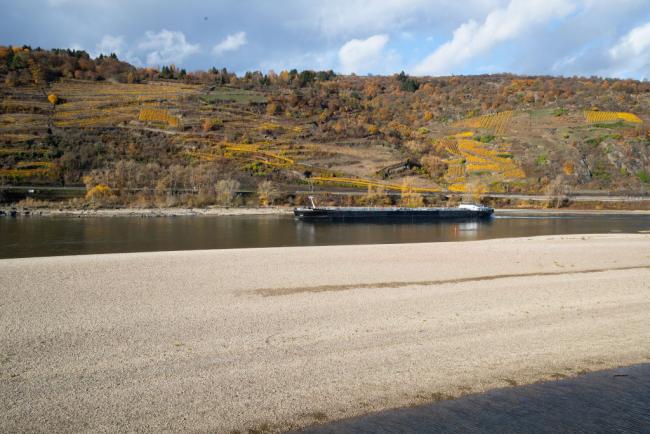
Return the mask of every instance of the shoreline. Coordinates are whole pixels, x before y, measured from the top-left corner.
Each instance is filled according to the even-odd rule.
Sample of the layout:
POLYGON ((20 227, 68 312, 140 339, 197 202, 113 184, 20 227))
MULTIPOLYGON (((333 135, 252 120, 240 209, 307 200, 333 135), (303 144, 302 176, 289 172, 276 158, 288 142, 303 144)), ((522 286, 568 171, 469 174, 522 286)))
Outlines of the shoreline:
MULTIPOLYGON (((207 216, 276 215, 292 215, 293 207, 280 206, 272 207, 222 207, 214 206, 205 208, 101 208, 97 209, 31 208, 0 207, 0 211, 5 213, 4 217, 9 216, 12 209, 17 210, 17 217, 141 217, 145 218, 162 217, 207 216)), ((495 208, 495 215, 503 214, 510 215, 622 215, 650 215, 650 210, 587 210, 562 208, 558 209, 530 208, 495 208)))
POLYGON ((215 250, 48 257, 0 260, 0 298, 0 337, 4 350, 0 382, 0 429, 4 431, 55 430, 126 431, 147 430, 232 432, 259 429, 276 432, 472 393, 578 375, 582 373, 648 362, 647 324, 650 319, 650 234, 592 234, 436 243, 215 250))
MULTIPOLYGON (((111 209, 107 208, 93 209, 80 209, 24 208, 17 208, 18 214, 17 216, 22 217, 30 216, 35 217, 143 217, 147 218, 154 217, 210 216, 229 216, 252 215, 279 215, 292 214, 294 208, 284 207, 218 207, 199 208, 123 208, 111 209), (28 210, 28 214, 24 213, 28 210)), ((9 216, 11 208, 0 208, 9 216)))

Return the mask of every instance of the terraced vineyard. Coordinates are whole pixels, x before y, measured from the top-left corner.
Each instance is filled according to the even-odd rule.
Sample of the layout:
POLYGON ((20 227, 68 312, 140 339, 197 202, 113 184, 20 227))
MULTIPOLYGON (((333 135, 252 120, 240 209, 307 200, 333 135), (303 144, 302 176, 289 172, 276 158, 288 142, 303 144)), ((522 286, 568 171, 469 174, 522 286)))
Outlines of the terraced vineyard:
POLYGON ((591 110, 589 111, 585 111, 585 117, 588 123, 609 122, 615 122, 621 120, 632 123, 640 124, 643 122, 639 117, 632 113, 624 112, 607 112, 595 111, 591 110))
POLYGON ((142 122, 151 122, 166 125, 173 128, 178 128, 180 124, 179 118, 170 114, 169 110, 164 109, 150 108, 142 108, 139 113, 138 120, 142 122))
POLYGON ((503 135, 506 131, 509 123, 513 114, 511 110, 502 112, 474 117, 458 121, 453 126, 457 128, 491 129, 495 134, 503 135))
POLYGON ((457 135, 447 138, 444 145, 450 157, 445 160, 448 168, 445 177, 450 191, 459 192, 465 192, 468 178, 488 177, 487 183, 499 182, 504 183, 525 179, 525 173, 515 161, 509 144, 489 145, 476 140, 463 138, 469 136, 465 133, 457 135))
POLYGON ((52 91, 62 102, 56 106, 53 118, 55 127, 99 127, 114 126, 128 123, 135 120, 146 121, 157 121, 174 128, 178 128, 179 122, 177 118, 169 114, 168 109, 157 109, 149 107, 164 104, 170 107, 180 107, 181 100, 185 97, 198 94, 198 86, 187 86, 180 84, 133 84, 101 83, 95 84, 90 90, 87 82, 75 81, 63 81, 53 86, 52 91))
MULTIPOLYGON (((529 92, 536 80, 513 81, 509 78, 481 78, 483 105, 469 95, 453 100, 450 89, 474 78, 427 79, 418 91, 403 92, 392 77, 338 77, 333 80, 304 87, 282 83, 259 85, 239 79, 225 85, 193 80, 145 81, 131 84, 106 81, 59 80, 44 88, 30 85, 4 89, 0 112, 0 182, 11 184, 87 185, 89 189, 104 184, 102 192, 139 191, 167 200, 163 192, 176 191, 206 192, 213 195, 218 179, 237 179, 248 191, 267 179, 287 191, 304 189, 309 183, 326 190, 373 189, 409 193, 464 193, 481 184, 486 191, 540 193, 558 176, 571 188, 600 189, 650 188, 650 137, 645 123, 650 112, 650 95, 634 97, 638 104, 629 108, 612 103, 592 111, 595 100, 554 99, 538 106, 522 103, 523 94, 511 96, 503 106, 487 104, 491 90, 529 92), (382 173, 382 168, 396 166, 400 169, 382 173), (462 119, 463 113, 483 113, 462 119), (401 168, 404 161, 415 162, 401 168)), ((610 100, 623 101, 622 91, 610 100)))

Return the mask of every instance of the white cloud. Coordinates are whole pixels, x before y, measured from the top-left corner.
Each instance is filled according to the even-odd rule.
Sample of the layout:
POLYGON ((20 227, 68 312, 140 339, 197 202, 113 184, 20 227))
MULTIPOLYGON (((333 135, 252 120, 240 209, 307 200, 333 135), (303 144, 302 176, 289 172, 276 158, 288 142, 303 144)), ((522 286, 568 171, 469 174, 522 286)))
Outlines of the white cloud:
POLYGON ((96 45, 96 53, 93 54, 96 58, 99 54, 109 55, 113 53, 120 55, 125 44, 124 37, 122 36, 115 36, 107 34, 103 36, 102 40, 96 45))
POLYGON ((609 69, 612 74, 619 77, 642 76, 647 77, 650 70, 650 22, 634 28, 621 38, 613 47, 608 50, 608 54, 612 64, 609 69))
POLYGON ((389 40, 389 36, 384 34, 378 34, 362 40, 358 39, 353 39, 345 43, 340 49, 338 54, 341 72, 363 74, 376 70, 384 53, 384 48, 389 40))
POLYGON ((446 27, 449 23, 461 18, 475 15, 480 16, 499 5, 504 0, 435 0, 327 0, 329 1, 316 3, 303 13, 302 19, 289 23, 293 26, 297 25, 311 30, 316 29, 323 35, 329 38, 346 37, 384 32, 394 32, 405 30, 416 33, 421 29, 446 27))
POLYGON ((213 47, 213 54, 216 56, 221 56, 224 52, 237 50, 243 46, 247 43, 247 37, 244 31, 240 32, 229 35, 219 43, 213 47))
POLYGON ((148 51, 145 62, 149 65, 159 65, 173 63, 180 63, 187 57, 200 51, 199 45, 189 43, 186 38, 183 32, 164 29, 157 33, 150 31, 145 32, 145 40, 138 45, 139 49, 148 51))
POLYGON ((439 46, 436 50, 415 66, 413 73, 421 75, 443 75, 452 73, 455 69, 470 60, 487 52, 499 43, 512 39, 524 32, 531 26, 549 21, 555 18, 564 17, 574 10, 574 5, 567 0, 511 0, 506 8, 499 8, 489 13, 482 24, 472 20, 467 21, 458 27, 454 32, 451 40, 439 46))

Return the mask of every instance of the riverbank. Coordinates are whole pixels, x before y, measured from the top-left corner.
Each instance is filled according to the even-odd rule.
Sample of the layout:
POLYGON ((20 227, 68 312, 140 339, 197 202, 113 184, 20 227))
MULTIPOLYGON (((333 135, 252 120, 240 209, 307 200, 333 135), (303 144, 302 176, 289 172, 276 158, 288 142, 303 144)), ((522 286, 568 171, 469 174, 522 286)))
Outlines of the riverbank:
POLYGON ((650 320, 650 235, 609 234, 556 236, 443 243, 248 249, 94 255, 0 260, 0 342, 2 366, 0 378, 0 431, 118 431, 145 430, 240 432, 251 428, 279 431, 395 407, 417 404, 514 385, 559 378, 650 360, 646 326, 650 320))
POLYGON ((7 216, 11 215, 12 210, 16 211, 16 216, 69 217, 165 217, 188 216, 223 216, 246 215, 274 215, 291 214, 294 208, 284 207, 215 207, 197 208, 113 208, 85 209, 63 208, 47 208, 49 207, 38 208, 10 207, 0 208, 0 212, 7 216))
MULTIPOLYGON (((114 208, 84 209, 43 207, 39 208, 27 207, 0 207, 0 216, 11 216, 14 210, 17 217, 141 217, 214 216, 261 215, 292 215, 293 207, 284 206, 270 207, 223 207, 213 206, 204 208, 114 208)), ((650 210, 610 210, 604 209, 596 210, 543 208, 497 208, 494 213, 511 215, 518 214, 561 215, 650 215, 650 210)))

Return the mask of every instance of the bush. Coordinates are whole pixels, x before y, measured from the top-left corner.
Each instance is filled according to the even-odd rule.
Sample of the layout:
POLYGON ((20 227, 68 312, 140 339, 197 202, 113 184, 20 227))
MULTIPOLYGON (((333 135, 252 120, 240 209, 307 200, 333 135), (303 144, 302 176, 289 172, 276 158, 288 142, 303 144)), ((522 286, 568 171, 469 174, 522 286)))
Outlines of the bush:
POLYGON ((222 128, 223 127, 223 123, 220 119, 216 118, 206 118, 203 123, 202 128, 204 132, 214 131, 222 128))
POLYGON ((650 184, 650 173, 644 170, 643 170, 636 172, 636 175, 640 181, 646 184, 650 184))

